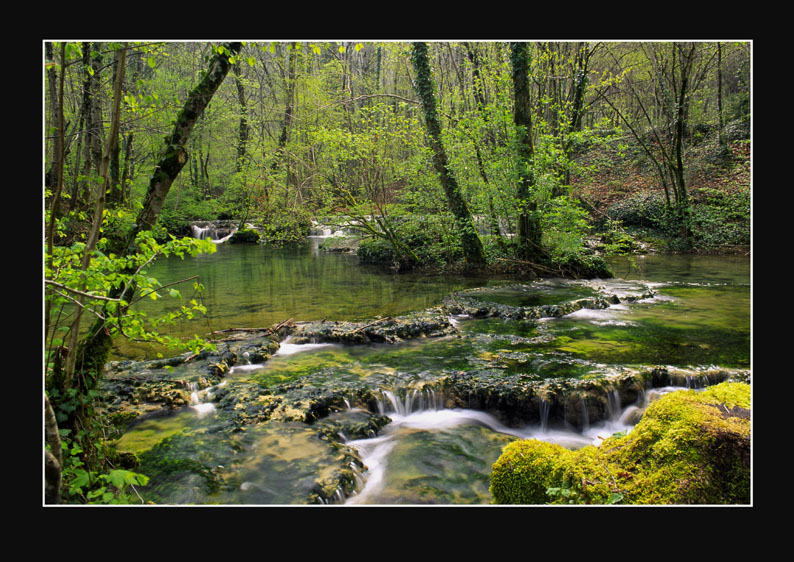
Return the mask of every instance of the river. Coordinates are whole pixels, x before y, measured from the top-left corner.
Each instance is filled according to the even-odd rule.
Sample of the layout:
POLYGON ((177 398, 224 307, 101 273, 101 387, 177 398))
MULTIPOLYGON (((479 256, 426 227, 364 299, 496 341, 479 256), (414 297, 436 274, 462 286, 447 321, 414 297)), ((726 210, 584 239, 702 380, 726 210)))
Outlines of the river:
MULTIPOLYGON (((208 309, 207 318, 175 327, 182 336, 235 327, 264 327, 289 319, 342 321, 399 315, 435 306, 454 291, 510 306, 530 306, 567 301, 601 292, 623 295, 652 293, 605 309, 583 309, 560 317, 513 321, 497 318, 453 317, 458 336, 420 339, 397 344, 357 345, 325 344, 292 345, 288 340, 268 362, 236 366, 218 389, 208 389, 193 406, 170 416, 146 418, 134 424, 120 442, 121 449, 137 452, 143 461, 140 471, 152 475, 152 484, 140 491, 145 499, 168 504, 278 505, 303 504, 319 482, 349 464, 343 447, 353 448, 365 466, 352 466, 356 491, 323 495, 321 503, 382 505, 413 504, 487 505, 489 469, 510 439, 533 437, 576 447, 593 444, 613 432, 631 430, 633 404, 614 405, 606 419, 571 426, 549 424, 543 415, 509 424, 478 408, 449 408, 442 397, 426 392, 404 391, 412 385, 452 374, 481 373, 525 382, 600 378, 621 369, 650 365, 697 370, 714 367, 751 369, 751 266, 747 257, 701 256, 641 256, 612 260, 616 279, 580 281, 554 279, 531 282, 519 279, 387 273, 357 264, 356 256, 319 252, 316 238, 303 243, 282 249, 254 245, 219 245, 217 253, 184 260, 169 259, 156 264, 149 273, 165 284, 198 274, 206 288, 201 297, 208 309), (213 392, 228 402, 234 388, 270 389, 283 384, 316 388, 335 385, 367 385, 380 390, 376 413, 350 403, 316 423, 265 423, 248 425, 243 432, 230 433, 226 409, 213 407, 213 392), (342 449, 318 438, 318 432, 380 413, 392 420, 381 430, 362 436, 337 435, 342 449)), ((140 359, 152 349, 119 344, 116 357, 140 359)))

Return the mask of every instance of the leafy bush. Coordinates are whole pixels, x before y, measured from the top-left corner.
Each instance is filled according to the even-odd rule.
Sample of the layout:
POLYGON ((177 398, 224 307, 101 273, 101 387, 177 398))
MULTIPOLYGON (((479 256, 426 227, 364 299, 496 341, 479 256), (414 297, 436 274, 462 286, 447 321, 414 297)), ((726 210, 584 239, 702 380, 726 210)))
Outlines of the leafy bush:
POLYGON ((553 260, 553 265, 567 274, 574 277, 587 279, 596 278, 612 278, 614 275, 608 263, 601 257, 585 250, 574 253, 570 253, 553 260))
POLYGON ((749 189, 742 189, 734 192, 705 189, 699 189, 700 195, 706 197, 701 203, 693 206, 691 216, 692 230, 698 247, 707 248, 734 245, 750 245, 750 194, 749 189))
POLYGON ((188 236, 192 234, 191 229, 191 223, 198 221, 210 221, 218 218, 216 209, 212 201, 201 201, 188 199, 182 201, 175 210, 172 206, 166 204, 162 209, 158 218, 157 224, 162 227, 169 233, 178 236, 188 236))
POLYGON ((261 239, 272 244, 278 244, 298 241, 304 238, 308 235, 311 224, 311 217, 309 211, 303 208, 288 209, 280 207, 274 207, 267 212, 262 222, 262 230, 261 239))
POLYGON ((463 252, 458 239, 445 222, 446 218, 441 216, 426 216, 422 217, 404 217, 400 220, 392 221, 398 242, 411 251, 414 256, 409 256, 395 248, 393 243, 385 237, 374 237, 362 240, 357 252, 361 263, 385 265, 394 265, 400 269, 409 269, 417 267, 439 267, 453 263, 463 259, 463 252))
POLYGON ((251 229, 243 229, 238 231, 230 238, 229 243, 233 244, 240 243, 250 243, 254 244, 258 242, 260 238, 259 233, 255 230, 251 229))
POLYGON ((553 259, 562 258, 568 255, 580 252, 583 246, 584 240, 591 228, 587 221, 587 212, 577 205, 575 201, 565 197, 558 197, 549 201, 544 207, 541 222, 541 226, 543 234, 543 246, 553 259))
POLYGON ((625 227, 646 227, 656 228, 663 222, 667 212, 667 205, 663 195, 655 192, 641 192, 614 203, 608 208, 607 214, 610 219, 621 222, 625 227))

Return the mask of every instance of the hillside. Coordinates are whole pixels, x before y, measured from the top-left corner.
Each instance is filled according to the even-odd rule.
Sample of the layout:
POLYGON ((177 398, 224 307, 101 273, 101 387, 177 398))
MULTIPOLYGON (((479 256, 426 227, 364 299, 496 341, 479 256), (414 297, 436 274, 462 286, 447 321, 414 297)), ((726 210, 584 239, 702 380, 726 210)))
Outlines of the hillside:
MULTIPOLYGON (((654 166, 634 140, 624 137, 607 145, 601 145, 582 152, 576 156, 577 166, 588 171, 575 174, 571 177, 572 195, 584 204, 598 230, 629 235, 636 240, 648 243, 654 251, 679 251, 668 235, 664 212, 665 194, 654 166)), ((687 189, 692 202, 693 251, 701 253, 731 253, 750 254, 751 179, 751 142, 746 133, 734 132, 726 141, 726 150, 721 150, 715 134, 701 136, 691 135, 685 155, 687 189)))

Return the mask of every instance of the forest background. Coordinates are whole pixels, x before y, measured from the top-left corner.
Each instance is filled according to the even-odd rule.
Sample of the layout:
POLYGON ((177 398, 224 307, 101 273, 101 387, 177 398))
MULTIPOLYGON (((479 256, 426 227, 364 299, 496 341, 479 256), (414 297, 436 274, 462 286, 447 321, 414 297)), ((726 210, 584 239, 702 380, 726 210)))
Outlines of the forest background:
MULTIPOLYGON (((509 42, 289 41, 229 43, 183 42, 43 42, 44 88, 45 369, 55 431, 71 443, 71 457, 87 465, 103 457, 92 434, 92 396, 112 337, 133 337, 197 350, 204 341, 176 342, 129 309, 133 299, 179 292, 145 276, 145 266, 161 255, 212 251, 211 245, 191 238, 191 224, 199 220, 229 219, 263 243, 284 243, 307 236, 313 220, 328 225, 357 222, 362 239, 357 249, 361 260, 399 269, 432 268, 511 270, 528 274, 590 276, 609 274, 601 255, 651 249, 662 251, 750 251, 751 41, 509 42), (99 339, 83 338, 88 317, 99 339), (66 304, 76 313, 51 320, 66 304)), ((193 300, 181 314, 201 313, 201 306, 193 300)))

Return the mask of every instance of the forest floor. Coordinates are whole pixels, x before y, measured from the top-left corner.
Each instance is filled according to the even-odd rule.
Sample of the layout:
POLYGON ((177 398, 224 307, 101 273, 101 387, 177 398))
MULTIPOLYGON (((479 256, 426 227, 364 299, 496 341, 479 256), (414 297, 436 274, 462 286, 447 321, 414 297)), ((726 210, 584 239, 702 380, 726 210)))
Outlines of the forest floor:
MULTIPOLYGON (((604 150, 600 148, 596 151, 585 153, 579 159, 579 166, 597 165, 598 171, 579 174, 572 177, 572 185, 574 194, 593 207, 590 209, 602 214, 616 202, 637 194, 650 192, 663 193, 657 174, 645 158, 615 150, 604 150)), ((686 178, 690 195, 694 197, 696 203, 702 190, 714 190, 732 192, 743 188, 750 189, 751 178, 750 141, 733 141, 730 145, 731 156, 718 162, 712 155, 714 151, 713 145, 696 146, 689 151, 690 166, 686 178)))
MULTIPOLYGON (((578 155, 577 164, 587 171, 572 175, 572 194, 583 203, 594 221, 611 217, 610 209, 622 202, 645 195, 655 194, 664 198, 664 191, 655 169, 647 158, 634 146, 622 151, 601 146, 578 155)), ((733 196, 742 191, 749 192, 751 188, 751 140, 737 140, 729 142, 729 154, 720 154, 716 141, 708 140, 690 145, 685 156, 687 189, 694 205, 704 204, 718 195, 733 196)), ((748 251, 749 247, 724 249, 728 253, 748 251)), ((748 217, 751 209, 746 209, 748 217)))

